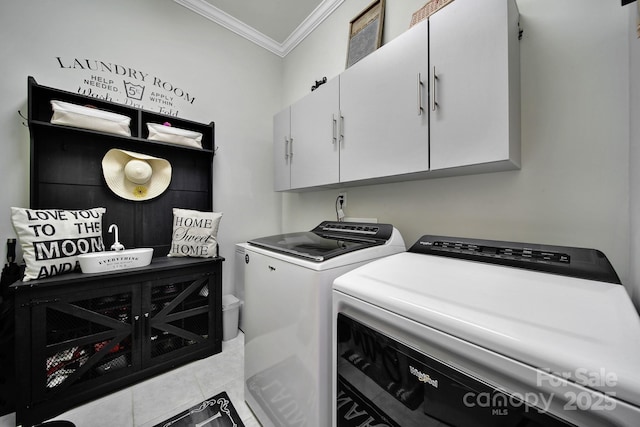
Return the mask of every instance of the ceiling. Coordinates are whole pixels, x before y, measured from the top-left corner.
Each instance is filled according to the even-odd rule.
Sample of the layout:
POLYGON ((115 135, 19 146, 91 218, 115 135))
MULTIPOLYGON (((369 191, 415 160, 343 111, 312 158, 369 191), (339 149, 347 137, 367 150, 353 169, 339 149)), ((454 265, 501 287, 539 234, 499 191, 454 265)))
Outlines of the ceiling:
POLYGON ((173 0, 177 3, 208 19, 213 21, 257 44, 283 57, 288 53, 310 33, 319 24, 331 14, 345 0, 173 0))

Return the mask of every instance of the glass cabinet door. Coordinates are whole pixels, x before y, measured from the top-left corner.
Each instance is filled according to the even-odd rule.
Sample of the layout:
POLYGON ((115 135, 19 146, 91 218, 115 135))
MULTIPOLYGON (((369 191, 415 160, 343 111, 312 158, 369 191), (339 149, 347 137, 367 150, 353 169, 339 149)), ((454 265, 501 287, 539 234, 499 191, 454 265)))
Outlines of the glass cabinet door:
POLYGON ((179 276, 174 279, 160 280, 153 282, 148 290, 151 294, 143 299, 149 303, 144 310, 143 316, 145 335, 148 339, 147 345, 143 347, 143 357, 144 361, 156 362, 173 358, 181 354, 188 354, 198 347, 210 346, 211 341, 209 335, 213 325, 213 304, 211 304, 213 293, 208 291, 214 287, 209 275, 179 276))
POLYGON ((55 298, 32 301, 33 308, 32 312, 33 332, 33 352, 32 356, 34 383, 33 396, 35 401, 40 401, 62 393, 70 393, 73 388, 85 389, 92 382, 98 382, 129 374, 140 362, 136 360, 135 341, 136 317, 139 317, 140 291, 138 287, 126 287, 57 296, 55 298))

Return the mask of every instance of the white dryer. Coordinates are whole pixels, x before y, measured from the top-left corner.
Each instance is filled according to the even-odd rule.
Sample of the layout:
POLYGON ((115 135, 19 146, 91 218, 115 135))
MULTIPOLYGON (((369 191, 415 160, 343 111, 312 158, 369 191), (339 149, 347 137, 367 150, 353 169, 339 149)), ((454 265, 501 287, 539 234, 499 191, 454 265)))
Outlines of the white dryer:
POLYGON ((640 317, 606 257, 599 250, 434 236, 424 236, 408 251, 365 265, 334 280, 334 317, 333 426, 380 425, 411 427, 447 426, 464 427, 540 427, 563 426, 595 427, 616 426, 625 427, 640 426, 640 317))
POLYGON ((245 399, 263 427, 283 426, 328 427, 331 421, 331 288, 334 279, 340 275, 374 260, 407 250, 399 231, 389 224, 354 223, 325 221, 310 231, 283 234, 250 240, 245 250, 245 297, 243 327, 245 338, 245 399))

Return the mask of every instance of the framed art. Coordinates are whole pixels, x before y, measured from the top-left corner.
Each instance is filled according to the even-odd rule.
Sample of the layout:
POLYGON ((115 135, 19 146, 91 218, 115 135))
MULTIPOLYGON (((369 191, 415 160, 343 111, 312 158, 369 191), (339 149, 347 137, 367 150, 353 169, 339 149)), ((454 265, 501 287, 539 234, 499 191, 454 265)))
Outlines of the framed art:
POLYGON ((364 9, 360 14, 350 21, 349 38, 346 67, 348 68, 381 46, 382 36, 384 17, 385 0, 376 0, 364 9))

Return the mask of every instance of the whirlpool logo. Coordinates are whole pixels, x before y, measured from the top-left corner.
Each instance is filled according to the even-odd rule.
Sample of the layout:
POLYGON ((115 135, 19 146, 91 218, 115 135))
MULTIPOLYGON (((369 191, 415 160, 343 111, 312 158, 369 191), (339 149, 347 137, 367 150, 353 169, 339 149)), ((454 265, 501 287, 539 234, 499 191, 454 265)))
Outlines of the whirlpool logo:
POLYGON ((418 378, 418 380, 426 384, 428 384, 434 387, 434 388, 438 388, 438 381, 437 379, 433 379, 427 374, 423 372, 412 366, 409 366, 410 373, 418 378))

